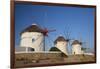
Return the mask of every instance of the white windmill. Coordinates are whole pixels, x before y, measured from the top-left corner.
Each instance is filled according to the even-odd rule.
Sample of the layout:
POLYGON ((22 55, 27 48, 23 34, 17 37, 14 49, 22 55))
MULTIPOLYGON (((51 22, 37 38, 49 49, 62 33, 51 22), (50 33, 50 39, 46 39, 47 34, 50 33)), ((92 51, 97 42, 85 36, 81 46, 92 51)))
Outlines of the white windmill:
POLYGON ((80 43, 78 40, 74 40, 72 43, 72 53, 73 55, 78 54, 82 54, 81 46, 82 47, 81 41, 80 43))
POLYGON ((46 28, 41 28, 36 24, 32 24, 32 25, 28 27, 21 32, 21 37, 20 46, 23 47, 28 47, 32 48, 32 51, 38 52, 45 51, 45 37, 48 36, 49 31, 50 32, 56 31, 54 30, 49 30, 46 28))
POLYGON ((67 48, 68 41, 62 36, 61 36, 57 37, 58 38, 54 41, 55 47, 56 47, 62 52, 67 55, 68 55, 67 48))
POLYGON ((20 41, 20 45, 21 47, 29 47, 33 49, 35 51, 37 52, 37 51, 44 51, 44 43, 42 41, 44 40, 44 37, 43 34, 41 32, 43 31, 36 24, 32 24, 32 25, 28 27, 21 32, 21 41, 20 41), (42 42, 42 43, 41 42, 42 42))

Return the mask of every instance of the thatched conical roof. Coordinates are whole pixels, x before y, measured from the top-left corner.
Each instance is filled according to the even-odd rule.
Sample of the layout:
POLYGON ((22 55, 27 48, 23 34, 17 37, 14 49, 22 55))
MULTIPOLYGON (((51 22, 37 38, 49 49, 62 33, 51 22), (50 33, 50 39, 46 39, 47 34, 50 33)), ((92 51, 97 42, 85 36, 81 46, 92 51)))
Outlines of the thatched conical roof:
POLYGON ((33 24, 31 25, 25 29, 19 34, 21 34, 25 32, 42 32, 42 29, 35 24, 33 24))
POLYGON ((62 36, 61 36, 57 37, 57 38, 54 42, 56 45, 57 41, 68 41, 62 36))
POLYGON ((72 44, 72 45, 81 44, 79 45, 83 44, 77 40, 74 40, 72 44))

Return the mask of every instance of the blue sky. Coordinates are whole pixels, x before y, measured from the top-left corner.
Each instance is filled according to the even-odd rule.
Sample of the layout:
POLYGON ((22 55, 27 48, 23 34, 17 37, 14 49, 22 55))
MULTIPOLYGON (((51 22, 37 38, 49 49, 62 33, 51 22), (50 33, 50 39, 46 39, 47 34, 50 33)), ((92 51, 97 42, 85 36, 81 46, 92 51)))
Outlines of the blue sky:
MULTIPOLYGON (((56 31, 54 32, 49 33, 49 35, 50 36, 46 37, 46 45, 47 45, 46 47, 47 51, 50 47, 54 46, 53 41, 60 35, 65 36, 64 31, 65 33, 69 32, 70 34, 70 38, 75 39, 80 39, 80 37, 83 42, 88 42, 89 44, 89 48, 93 49, 94 45, 94 16, 95 8, 88 8, 74 7, 64 6, 66 7, 62 6, 63 7, 59 6, 47 6, 39 5, 35 5, 27 4, 29 5, 21 4, 15 4, 15 46, 18 46, 20 43, 20 35, 19 35, 22 30, 34 23, 35 23, 42 27, 43 28, 45 27, 49 29, 56 29, 56 31)), ((70 48, 71 50, 71 46, 67 46, 70 48)))

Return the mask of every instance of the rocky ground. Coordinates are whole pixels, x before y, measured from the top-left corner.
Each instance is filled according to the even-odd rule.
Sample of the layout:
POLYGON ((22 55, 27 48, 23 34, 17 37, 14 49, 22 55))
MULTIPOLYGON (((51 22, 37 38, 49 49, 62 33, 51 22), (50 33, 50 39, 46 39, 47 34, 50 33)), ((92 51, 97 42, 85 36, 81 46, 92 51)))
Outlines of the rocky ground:
POLYGON ((39 66, 44 65, 48 66, 49 65, 54 65, 59 64, 57 65, 62 64, 67 64, 65 65, 70 64, 79 63, 83 63, 87 62, 85 63, 89 62, 87 63, 91 62, 95 62, 95 57, 92 55, 70 55, 67 57, 58 58, 54 58, 50 59, 52 58, 48 58, 40 59, 42 58, 33 60, 24 59, 16 60, 15 62, 15 66, 18 67, 23 67, 27 66, 25 67, 30 66, 39 66))

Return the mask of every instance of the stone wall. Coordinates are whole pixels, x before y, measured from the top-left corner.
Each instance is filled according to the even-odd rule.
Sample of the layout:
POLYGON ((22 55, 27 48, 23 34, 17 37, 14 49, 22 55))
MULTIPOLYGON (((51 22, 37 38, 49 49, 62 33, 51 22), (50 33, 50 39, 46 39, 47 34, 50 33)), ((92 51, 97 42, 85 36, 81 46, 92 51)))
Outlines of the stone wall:
POLYGON ((58 52, 60 53, 19 53, 15 54, 15 58, 16 60, 21 59, 36 60, 40 60, 47 59, 57 59, 62 58, 62 53, 58 52))

